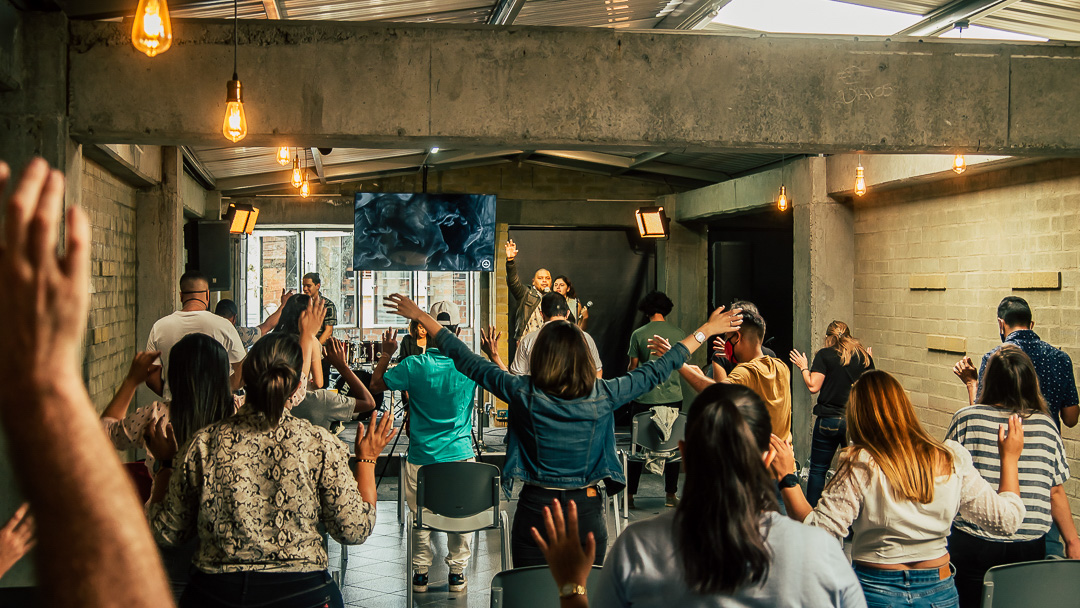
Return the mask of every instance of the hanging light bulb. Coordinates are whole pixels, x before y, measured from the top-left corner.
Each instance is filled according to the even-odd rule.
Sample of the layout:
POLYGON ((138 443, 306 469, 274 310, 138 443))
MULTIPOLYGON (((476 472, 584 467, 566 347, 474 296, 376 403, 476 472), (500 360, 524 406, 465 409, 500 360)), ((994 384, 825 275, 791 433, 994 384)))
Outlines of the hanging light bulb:
POLYGON ((861 160, 856 169, 856 175, 854 192, 858 196, 862 196, 866 194, 867 188, 864 173, 864 169, 861 165, 861 160))
POLYGON ((777 199, 777 206, 778 210, 782 212, 787 210, 789 205, 789 199, 786 193, 786 188, 782 184, 779 195, 777 199))
POLYGON ((310 192, 308 180, 305 178, 302 183, 299 189, 300 196, 303 198, 307 198, 310 192))
POLYGON ((227 85, 227 104, 222 131, 225 137, 235 143, 245 137, 247 133, 247 124, 243 105, 241 84, 237 74, 237 4, 238 0, 234 0, 234 72, 232 78, 227 85))
POLYGON ((241 83, 235 73, 227 86, 227 104, 222 131, 225 137, 235 143, 245 137, 247 132, 247 123, 242 101, 241 83))
POLYGON ((304 177, 301 171, 299 158, 297 154, 294 158, 291 180, 293 187, 297 188, 301 188, 304 177))
POLYGON ((167 5, 165 0, 139 0, 132 30, 132 42, 135 48, 149 57, 153 57, 168 50, 172 42, 171 22, 167 5))
POLYGON ((290 162, 290 156, 288 147, 282 146, 278 148, 276 158, 279 165, 284 166, 288 166, 290 162))
POLYGON ((953 164, 952 169, 956 174, 961 174, 967 170, 966 162, 965 157, 961 154, 956 154, 953 160, 953 164))

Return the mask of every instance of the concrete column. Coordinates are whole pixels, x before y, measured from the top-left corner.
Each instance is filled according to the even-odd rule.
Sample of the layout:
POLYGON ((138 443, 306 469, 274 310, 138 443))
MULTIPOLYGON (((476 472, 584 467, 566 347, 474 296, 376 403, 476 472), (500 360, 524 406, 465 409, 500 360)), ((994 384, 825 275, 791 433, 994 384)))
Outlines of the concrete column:
MULTIPOLYGON (((657 242, 657 289, 667 294, 676 306, 667 319, 687 332, 695 331, 706 318, 708 305, 708 259, 707 252, 708 238, 706 225, 699 223, 683 223, 673 220, 670 225, 670 236, 668 240, 657 242)), ((705 365, 707 348, 703 346, 696 351, 691 358, 691 363, 701 366, 705 365)), ((697 395, 683 380, 684 411, 697 395)), ((664 196, 657 202, 668 210, 677 205, 676 196, 664 196)))
MULTIPOLYGON (((0 87, 0 155, 17 174, 33 156, 42 156, 54 167, 64 170, 70 169, 67 160, 69 149, 67 108, 68 58, 68 19, 61 12, 21 12, 17 14, 18 26, 14 28, 13 63, 5 69, 11 78, 5 79, 12 88, 0 87)), ((78 188, 68 188, 76 193, 78 188)))
MULTIPOLYGON (((178 279, 182 273, 183 253, 183 210, 181 179, 183 174, 182 155, 178 147, 164 147, 162 151, 162 180, 160 185, 139 192, 136 199, 137 268, 137 283, 136 345, 140 351, 144 348, 151 328, 157 320, 179 309, 178 279)), ((139 391, 139 402, 144 403, 153 398, 151 392, 144 387, 139 391)))
MULTIPOLYGON (((795 347, 812 357, 812 353, 821 347, 824 334, 829 323, 835 319, 852 323, 854 314, 854 213, 850 206, 833 201, 826 193, 826 158, 813 157, 796 166, 793 171, 792 204, 794 227, 794 271, 793 300, 794 326, 793 336, 795 347)), ((792 382, 794 440, 797 457, 803 462, 809 455, 813 397, 796 375, 792 382)), ((777 353, 786 358, 786 353, 777 353)))

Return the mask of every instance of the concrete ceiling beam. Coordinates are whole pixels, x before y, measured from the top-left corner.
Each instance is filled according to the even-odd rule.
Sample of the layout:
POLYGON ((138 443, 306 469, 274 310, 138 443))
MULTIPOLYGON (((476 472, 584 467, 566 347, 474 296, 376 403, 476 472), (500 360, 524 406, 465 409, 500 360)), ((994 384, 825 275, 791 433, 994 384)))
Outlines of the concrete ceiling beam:
MULTIPOLYGON (((824 38, 687 35, 588 28, 576 29, 240 20, 239 68, 248 114, 248 137, 239 145, 271 147, 285 138, 315 147, 499 148, 603 151, 760 152, 811 153, 866 152, 1080 155, 1080 117, 1071 101, 1080 98, 1080 45, 824 38)), ((82 142, 222 145, 220 126, 225 103, 224 85, 231 75, 232 23, 177 19, 173 35, 182 42, 175 50, 152 60, 131 51, 128 33, 122 23, 72 21, 70 27, 68 104, 71 136, 82 142)))

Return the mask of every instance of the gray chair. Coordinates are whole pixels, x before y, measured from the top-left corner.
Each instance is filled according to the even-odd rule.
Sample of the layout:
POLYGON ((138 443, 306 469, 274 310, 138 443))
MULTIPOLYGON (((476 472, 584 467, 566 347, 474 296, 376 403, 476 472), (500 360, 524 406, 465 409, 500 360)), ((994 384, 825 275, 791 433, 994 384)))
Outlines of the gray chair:
MULTIPOLYGON (((637 413, 632 419, 630 447, 628 451, 622 451, 622 460, 624 475, 628 475, 628 461, 645 462, 644 449, 656 452, 675 450, 674 454, 667 462, 674 462, 682 461, 678 451, 678 442, 684 439, 687 417, 685 413, 680 412, 673 426, 668 441, 663 441, 659 429, 651 422, 652 410, 637 413)), ((629 517, 629 493, 624 491, 623 510, 624 517, 629 517)))
MULTIPOLYGON (((560 601, 556 584, 547 566, 530 566, 497 573, 492 579, 490 608, 559 608, 560 601)), ((601 566, 593 566, 587 580, 586 587, 589 592, 597 586, 601 570, 601 566)))
POLYGON ((989 569, 984 577, 981 608, 1010 608, 1020 606, 1038 606, 1042 608, 1075 608, 1080 599, 1080 560, 1070 560, 1052 559, 997 566, 989 569))
POLYGON ((501 488, 499 467, 491 464, 475 462, 449 462, 421 466, 417 473, 416 512, 415 517, 406 517, 407 575, 410 579, 408 586, 408 606, 412 606, 413 591, 411 581, 413 552, 412 533, 414 528, 463 534, 489 529, 500 530, 500 545, 503 569, 512 568, 510 553, 510 531, 508 515, 501 507, 501 488))

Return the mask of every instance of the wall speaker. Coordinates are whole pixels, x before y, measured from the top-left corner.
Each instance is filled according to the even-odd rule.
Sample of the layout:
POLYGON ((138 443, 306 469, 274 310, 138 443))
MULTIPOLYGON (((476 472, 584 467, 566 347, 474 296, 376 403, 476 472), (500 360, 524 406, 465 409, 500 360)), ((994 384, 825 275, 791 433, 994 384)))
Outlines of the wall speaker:
POLYGON ((186 271, 198 270, 208 278, 210 291, 231 291, 231 263, 229 222, 224 220, 215 220, 205 221, 197 220, 188 222, 184 227, 187 256, 186 271))

